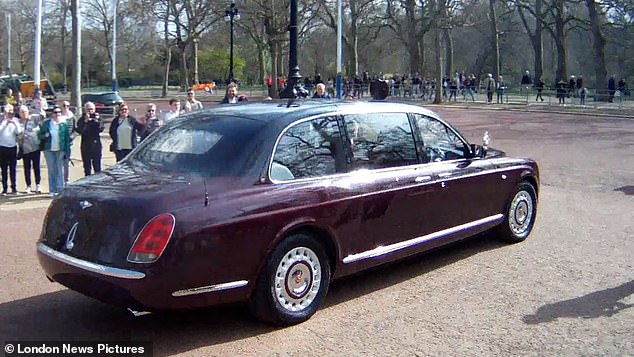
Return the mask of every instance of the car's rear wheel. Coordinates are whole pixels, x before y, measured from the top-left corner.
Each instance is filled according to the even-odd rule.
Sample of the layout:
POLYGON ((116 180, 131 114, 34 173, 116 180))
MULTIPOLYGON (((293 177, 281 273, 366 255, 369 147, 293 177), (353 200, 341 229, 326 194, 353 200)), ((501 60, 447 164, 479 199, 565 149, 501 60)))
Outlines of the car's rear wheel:
POLYGON ((259 320, 277 325, 291 325, 303 322, 312 316, 316 311, 321 301, 326 294, 330 283, 330 265, 325 251, 321 244, 306 234, 293 234, 283 241, 275 248, 259 278, 254 292, 249 302, 249 308, 252 314, 259 320))
POLYGON ((500 227, 500 236, 505 241, 514 243, 524 241, 531 232, 535 222, 537 211, 537 196, 534 188, 529 182, 521 182, 513 194, 507 210, 504 222, 500 227))

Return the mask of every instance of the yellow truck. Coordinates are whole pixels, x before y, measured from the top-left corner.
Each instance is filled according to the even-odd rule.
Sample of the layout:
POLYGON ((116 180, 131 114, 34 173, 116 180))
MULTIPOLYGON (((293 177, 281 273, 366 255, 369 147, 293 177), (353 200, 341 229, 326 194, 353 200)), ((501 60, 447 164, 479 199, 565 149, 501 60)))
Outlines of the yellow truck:
MULTIPOLYGON (((6 101, 6 97, 7 89, 10 88, 13 90, 13 95, 17 98, 17 92, 20 92, 25 102, 29 102, 31 99, 36 86, 33 78, 25 74, 14 74, 12 75, 0 76, 0 105, 4 105, 6 101)), ((56 106, 57 98, 56 93, 53 87, 46 78, 40 80, 40 88, 49 105, 49 109, 52 109, 55 104, 56 106)))

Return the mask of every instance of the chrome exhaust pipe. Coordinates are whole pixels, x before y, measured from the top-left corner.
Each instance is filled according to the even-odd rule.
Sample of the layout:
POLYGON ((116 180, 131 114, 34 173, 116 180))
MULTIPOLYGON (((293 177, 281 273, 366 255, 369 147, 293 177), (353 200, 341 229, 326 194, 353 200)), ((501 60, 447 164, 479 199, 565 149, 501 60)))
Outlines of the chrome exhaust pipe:
POLYGON ((134 310, 130 308, 126 309, 135 317, 136 317, 147 315, 152 313, 148 311, 140 311, 134 310))

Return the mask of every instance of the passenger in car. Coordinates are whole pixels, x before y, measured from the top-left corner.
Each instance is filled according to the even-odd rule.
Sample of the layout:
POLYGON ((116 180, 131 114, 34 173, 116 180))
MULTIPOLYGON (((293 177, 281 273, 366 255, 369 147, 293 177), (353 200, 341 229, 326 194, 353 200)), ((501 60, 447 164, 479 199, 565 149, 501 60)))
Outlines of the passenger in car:
POLYGON ((351 154, 353 161, 353 165, 355 169, 364 168, 370 168, 369 155, 372 145, 361 133, 360 124, 355 120, 350 121, 346 121, 346 131, 351 154))

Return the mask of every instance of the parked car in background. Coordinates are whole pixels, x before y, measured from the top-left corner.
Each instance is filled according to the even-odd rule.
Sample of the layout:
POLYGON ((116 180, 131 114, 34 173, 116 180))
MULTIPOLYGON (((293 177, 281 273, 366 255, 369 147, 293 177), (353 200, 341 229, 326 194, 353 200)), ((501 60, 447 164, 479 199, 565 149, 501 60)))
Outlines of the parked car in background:
POLYGON ((94 102, 97 112, 104 115, 114 115, 117 111, 118 106, 124 102, 123 98, 119 94, 119 92, 105 92, 101 93, 91 93, 83 94, 81 97, 82 107, 87 102, 94 102))
POLYGON ((195 308, 234 302, 246 302, 254 317, 279 326, 300 323, 314 314, 327 292, 331 281, 488 231, 511 243, 526 240, 536 221, 539 184, 538 164, 532 159, 507 157, 503 152, 469 142, 456 129, 429 110, 414 105, 385 102, 345 102, 320 100, 225 105, 181 115, 148 137, 122 161, 100 173, 73 182, 50 204, 37 245, 38 258, 48 278, 86 295, 139 312, 195 308))

